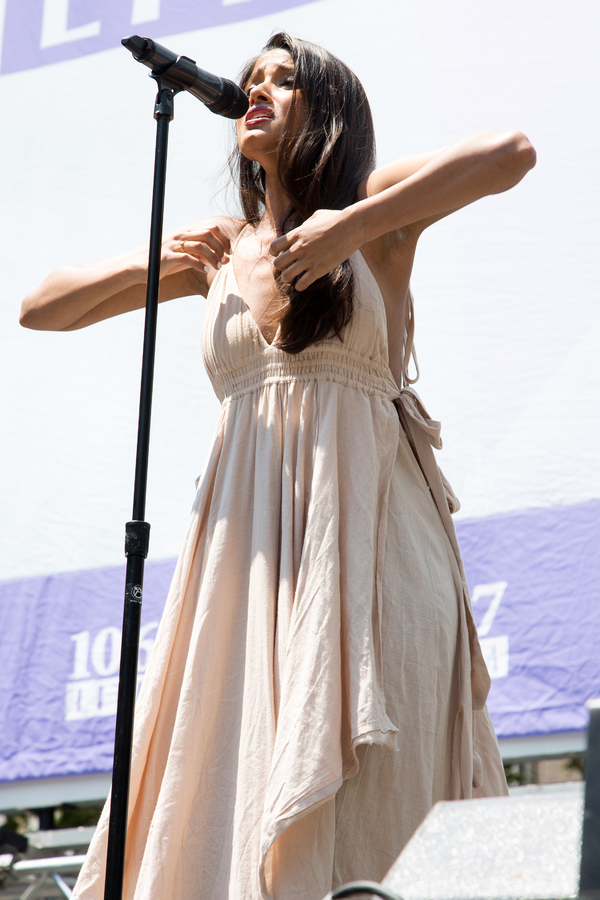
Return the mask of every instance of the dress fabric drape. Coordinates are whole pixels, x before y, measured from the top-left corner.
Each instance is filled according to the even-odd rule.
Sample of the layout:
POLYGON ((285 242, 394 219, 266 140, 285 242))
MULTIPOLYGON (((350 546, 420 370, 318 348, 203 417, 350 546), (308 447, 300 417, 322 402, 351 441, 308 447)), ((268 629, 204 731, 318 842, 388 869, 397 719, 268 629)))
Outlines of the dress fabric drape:
MULTIPOLYGON (((202 342, 205 365, 222 407, 212 451, 200 482, 191 520, 136 709, 124 898, 132 900, 320 900, 332 887, 357 878, 380 881, 435 801, 507 792, 496 741, 484 704, 488 681, 473 621, 449 507, 455 501, 434 460, 432 446, 439 446, 439 424, 430 419, 412 387, 398 388, 389 370, 385 308, 377 283, 360 253, 354 254, 355 312, 344 333, 292 356, 267 343, 241 297, 236 280, 233 260, 219 271, 209 293, 202 342)), ((101 900, 108 826, 105 809, 77 885, 73 900, 101 900)))

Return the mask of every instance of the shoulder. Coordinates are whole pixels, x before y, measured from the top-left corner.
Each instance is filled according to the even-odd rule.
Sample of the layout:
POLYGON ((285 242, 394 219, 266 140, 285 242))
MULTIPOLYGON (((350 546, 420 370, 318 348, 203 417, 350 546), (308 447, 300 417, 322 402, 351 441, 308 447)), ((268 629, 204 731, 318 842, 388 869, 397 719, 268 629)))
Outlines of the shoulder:
POLYGON ((214 229, 225 235, 232 241, 236 239, 246 223, 245 220, 230 216, 214 216, 201 219, 188 224, 181 229, 178 229, 178 232, 213 230, 214 229))

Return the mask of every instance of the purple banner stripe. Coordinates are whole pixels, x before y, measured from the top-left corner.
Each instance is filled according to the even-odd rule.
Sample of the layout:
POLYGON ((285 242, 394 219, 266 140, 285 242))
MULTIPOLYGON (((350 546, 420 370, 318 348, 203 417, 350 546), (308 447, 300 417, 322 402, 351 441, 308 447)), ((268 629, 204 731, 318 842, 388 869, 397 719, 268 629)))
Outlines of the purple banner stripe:
MULTIPOLYGON (((186 0, 66 0, 6 0, 4 31, 0 70, 0 75, 27 70, 120 46, 121 38, 132 34, 149 35, 154 38, 241 21, 305 4, 311 0, 186 0)), ((175 52, 187 53, 184 47, 174 47, 175 52)))
MULTIPOLYGON (((110 771, 112 766, 120 637, 126 570, 122 567, 63 574, 0 584, 0 658, 2 662, 2 689, 0 693, 0 781, 110 771)), ((174 559, 162 562, 147 562, 145 570, 140 662, 143 671, 153 642, 175 566, 174 559)))
POLYGON ((600 500, 572 506, 532 510, 459 523, 457 527, 474 604, 474 610, 484 649, 500 648, 500 660, 491 653, 491 663, 500 665, 489 698, 489 707, 498 735, 502 737, 534 735, 586 729, 588 720, 586 702, 600 693, 600 500), (489 631, 481 636, 482 619, 493 601, 490 590, 476 601, 477 585, 506 584, 489 631))
MULTIPOLYGON (((489 707, 499 737, 541 735, 587 728, 586 701, 600 694, 600 500, 574 506, 531 510, 457 524, 480 637, 493 679, 489 707)), ((0 583, 0 658, 2 662, 2 690, 0 694, 0 781, 110 771, 112 763, 118 661, 125 569, 121 567, 0 583)), ((172 560, 146 564, 140 666, 143 671, 155 636, 175 564, 172 560)))

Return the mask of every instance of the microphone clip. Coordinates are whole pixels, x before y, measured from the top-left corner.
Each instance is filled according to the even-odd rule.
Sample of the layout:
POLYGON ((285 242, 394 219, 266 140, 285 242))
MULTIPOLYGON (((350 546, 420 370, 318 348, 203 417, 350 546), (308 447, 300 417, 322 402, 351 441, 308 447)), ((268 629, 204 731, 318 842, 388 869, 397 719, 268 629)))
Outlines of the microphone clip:
POLYGON ((173 88, 163 83, 161 75, 150 72, 150 77, 154 78, 157 82, 157 93, 155 101, 153 117, 157 120, 162 118, 172 122, 174 116, 174 98, 176 94, 180 92, 183 88, 173 88))

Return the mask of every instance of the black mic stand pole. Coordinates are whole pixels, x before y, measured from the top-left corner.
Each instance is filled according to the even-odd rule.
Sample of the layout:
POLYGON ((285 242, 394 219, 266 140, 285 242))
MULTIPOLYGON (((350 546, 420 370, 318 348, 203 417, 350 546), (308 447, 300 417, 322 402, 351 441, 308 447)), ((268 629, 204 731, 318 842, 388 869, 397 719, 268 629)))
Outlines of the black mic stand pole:
POLYGON ((151 410, 157 319, 169 123, 174 117, 174 97, 178 89, 164 86, 157 75, 158 89, 154 112, 157 126, 145 322, 134 491, 132 520, 126 524, 125 554, 127 558, 125 593, 112 786, 111 796, 104 900, 122 900, 129 792, 132 735, 137 683, 137 672, 144 566, 148 550, 150 525, 144 521, 145 513, 151 410))

